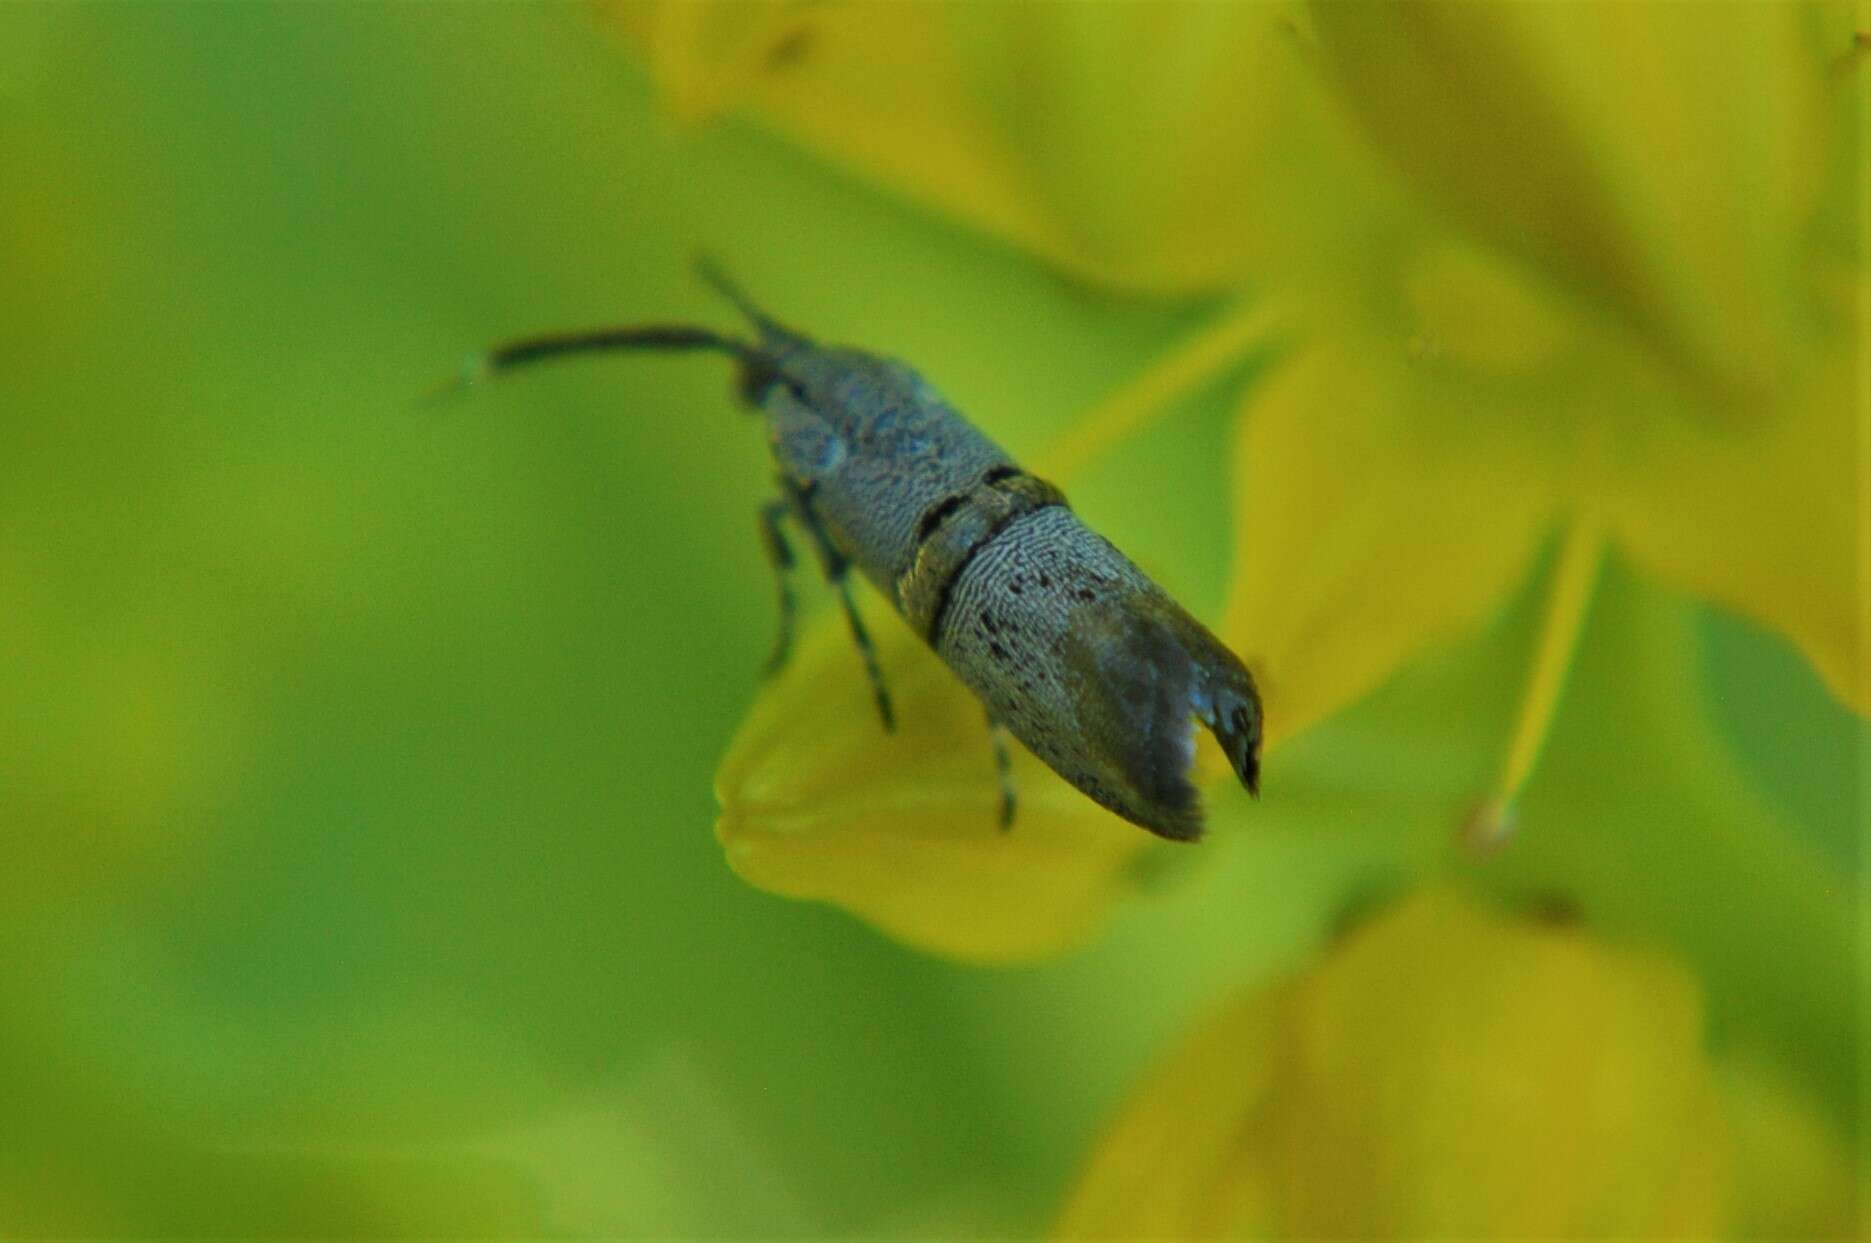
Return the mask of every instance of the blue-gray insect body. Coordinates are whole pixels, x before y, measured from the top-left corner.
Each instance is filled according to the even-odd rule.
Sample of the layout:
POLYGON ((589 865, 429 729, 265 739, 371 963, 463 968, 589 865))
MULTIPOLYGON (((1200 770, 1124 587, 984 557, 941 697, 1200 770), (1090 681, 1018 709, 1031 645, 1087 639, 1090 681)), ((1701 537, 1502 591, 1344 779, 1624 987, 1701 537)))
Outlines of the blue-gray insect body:
MULTIPOLYGON (((627 328, 523 341, 495 350, 477 364, 480 373, 569 352, 625 348, 717 349, 740 360, 742 394, 766 419, 782 495, 761 510, 763 536, 781 578, 782 634, 773 664, 783 661, 790 643, 792 599, 786 576, 794 561, 782 527, 795 521, 810 538, 828 577, 839 588, 887 728, 893 723, 890 702, 847 588, 847 569, 856 567, 985 704, 991 724, 1005 727, 1054 770, 1108 809, 1163 836, 1190 841, 1202 832, 1200 798, 1190 778, 1197 721, 1212 730, 1246 788, 1256 790, 1262 712, 1253 680, 1239 660, 1113 546, 1079 520, 1056 488, 1028 474, 905 364, 857 350, 822 346, 768 318, 711 270, 703 272, 747 314, 760 334, 747 342, 690 327, 627 328)), ((1013 812, 1004 751, 1000 751, 1004 823, 1013 812)))

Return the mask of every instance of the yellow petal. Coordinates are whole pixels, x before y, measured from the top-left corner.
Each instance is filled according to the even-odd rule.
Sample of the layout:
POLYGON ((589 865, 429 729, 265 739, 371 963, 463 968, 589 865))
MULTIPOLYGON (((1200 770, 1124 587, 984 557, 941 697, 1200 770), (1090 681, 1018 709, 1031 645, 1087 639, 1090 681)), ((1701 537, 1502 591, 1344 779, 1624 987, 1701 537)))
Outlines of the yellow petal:
POLYGON ((752 104, 809 149, 980 224, 991 232, 1037 249, 1049 245, 1050 229, 1030 191, 974 115, 943 5, 909 2, 884 5, 783 5, 796 24, 776 40, 778 5, 745 5, 733 0, 650 0, 616 6, 626 34, 643 49, 661 98, 678 119, 703 119, 729 106, 752 104), (712 32, 706 42, 689 35, 698 26, 712 32))
POLYGON ((1599 946, 1577 930, 1514 923, 1445 895, 1425 895, 1350 940, 1305 986, 1302 1017, 1289 1051, 1292 1072, 1275 1104, 1285 1218, 1306 1233, 1499 1236, 1707 1234, 1717 1226, 1726 1172, 1725 1138, 1700 1047, 1701 1003, 1695 982, 1678 967, 1599 946), (1363 1187, 1366 1195, 1342 1197, 1346 1187, 1363 1187))
POLYGON ((1844 1239, 1853 1234, 1856 1189, 1848 1157, 1835 1131, 1780 1078, 1759 1065, 1739 1064, 1723 1068, 1722 1091, 1735 1131, 1740 1179, 1736 1191, 1735 1235, 1746 1238, 1844 1239))
POLYGON ((1864 640, 1871 630, 1862 584, 1871 581, 1871 558, 1858 523, 1862 495, 1857 368, 1841 347, 1814 377, 1791 391, 1777 417, 1703 428, 1693 437, 1668 424, 1628 430, 1614 476, 1606 482, 1606 503, 1619 539, 1633 557, 1658 577, 1782 632, 1798 646, 1834 693, 1859 713, 1871 713, 1871 674, 1864 640))
POLYGON ((1701 1048, 1701 1006, 1695 982, 1673 964, 1600 944, 1578 929, 1507 917, 1448 891, 1432 891, 1409 900, 1351 933, 1317 968, 1216 1015, 1145 1084, 1104 1138, 1067 1202, 1058 1230, 1064 1236, 1463 1237, 1706 1235, 1723 1225, 1730 1172, 1729 1137, 1701 1048))
POLYGON ((1142 292, 1172 293, 1267 281, 1270 267, 1331 249, 1318 239, 1329 220, 1340 243, 1354 212, 1369 210, 1371 189, 1346 183, 1363 171, 1362 154, 1323 106, 1306 55, 1305 17, 1296 4, 1113 4, 945 5, 968 96, 986 138, 1016 169, 1049 233, 1051 256, 1088 278, 1142 292))
POLYGON ((1839 132, 1831 101, 1832 60, 1848 46, 1823 47, 1813 5, 1600 5, 1431 3, 1334 3, 1315 6, 1314 17, 1333 79, 1384 155, 1469 229, 1542 267, 1550 280, 1608 312, 1666 356, 1723 382, 1758 390, 1760 360, 1774 358, 1797 333, 1794 271, 1800 261, 1801 228, 1818 199, 1839 132))
POLYGON ((1468 417, 1464 394, 1441 392, 1415 359, 1391 342, 1322 342, 1287 361, 1248 400, 1239 446, 1235 541, 1239 570, 1221 633, 1254 669, 1265 695, 1269 739, 1291 736, 1368 692, 1420 652, 1471 630, 1490 615, 1526 572, 1554 511, 1548 485, 1521 447, 1497 421, 1468 417))
POLYGON ((1044 257, 1085 279, 1151 292, 1210 290, 1266 277, 1269 264, 1290 264, 1300 254, 1335 263, 1345 262, 1344 223, 1369 213, 1379 189, 1368 160, 1320 99, 1305 54, 1304 18, 1296 5, 965 5, 918 2, 812 6, 671 0, 617 6, 623 28, 644 51, 660 95, 678 117, 699 118, 743 102, 808 149, 1044 257))
POLYGON ((798 0, 739 0, 735 3, 619 3, 613 7, 614 20, 642 48, 662 104, 674 121, 688 126, 705 122, 739 105, 760 76, 780 64, 810 37, 814 21, 813 6, 798 0))
POLYGON ((1179 851, 1103 810, 1013 743, 1019 812, 1011 831, 998 828, 998 787, 983 708, 904 624, 873 598, 868 621, 895 704, 896 733, 884 732, 842 617, 828 616, 812 627, 785 673, 760 695, 716 772, 716 789, 723 809, 716 829, 730 865, 747 882, 780 895, 830 901, 918 948, 963 959, 994 962, 1027 960, 1058 952, 1090 934, 1112 901, 1132 889, 1137 866, 1148 852, 1179 851))
POLYGON ((1275 1078, 1284 1071, 1284 1033, 1296 1019, 1296 987, 1287 982, 1235 1003, 1207 1018, 1166 1061, 1140 1084, 1114 1124, 1101 1136, 1074 1185, 1054 1230, 1060 1238, 1207 1238, 1221 1236, 1272 1236, 1277 1232, 1267 1171, 1246 1154, 1256 1142, 1251 1130, 1265 1114, 1275 1078))

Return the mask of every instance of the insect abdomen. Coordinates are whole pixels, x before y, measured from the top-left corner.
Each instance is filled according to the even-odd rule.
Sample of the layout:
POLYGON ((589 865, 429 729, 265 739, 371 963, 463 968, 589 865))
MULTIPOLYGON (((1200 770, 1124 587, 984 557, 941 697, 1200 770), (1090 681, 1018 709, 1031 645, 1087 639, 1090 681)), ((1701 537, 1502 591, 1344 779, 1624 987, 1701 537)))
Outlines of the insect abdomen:
POLYGON ((1190 779, 1196 717, 1213 720, 1218 694, 1232 703, 1253 691, 1244 667, 1132 563, 1060 502, 1017 516, 978 548, 956 574, 931 643, 956 673, 1024 744, 1056 771, 1102 805, 1165 836, 1190 840, 1201 832, 1200 798, 1190 779))

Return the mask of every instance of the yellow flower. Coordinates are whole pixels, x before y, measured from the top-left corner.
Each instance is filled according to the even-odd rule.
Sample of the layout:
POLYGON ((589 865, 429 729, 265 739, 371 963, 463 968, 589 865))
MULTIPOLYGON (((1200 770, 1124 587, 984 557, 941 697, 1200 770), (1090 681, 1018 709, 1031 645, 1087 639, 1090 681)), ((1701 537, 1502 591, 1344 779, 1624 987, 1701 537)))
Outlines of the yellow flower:
POLYGON ((1697 984, 1672 961, 1603 944, 1573 925, 1507 917, 1446 890, 1413 897, 1349 933, 1318 966, 1215 1014, 1142 1085, 1093 1152, 1057 1223, 1062 1237, 1706 1237, 1731 1229, 1841 1231, 1849 1220, 1852 1182, 1837 1144, 1805 1107, 1768 1079, 1738 1076, 1729 1095, 1703 1048, 1697 984))
MULTIPOLYGON (((1332 716, 1495 615, 1549 545, 1559 546, 1544 619, 1497 774, 1474 773, 1476 844, 1502 839, 1541 754, 1607 554, 1782 633, 1855 711, 1871 711, 1861 584, 1871 572, 1858 532, 1857 360, 1866 341, 1856 204, 1852 13, 1847 5, 1158 5, 743 4, 675 0, 618 6, 673 117, 691 123, 742 107, 826 157, 978 226, 1089 282, 1140 295, 1241 290, 1242 300, 1113 399, 1037 469, 1067 475, 1253 352, 1278 344, 1285 354, 1243 397, 1234 468, 1234 571, 1220 630, 1262 681, 1270 748, 1332 716)), ((773 688, 722 768, 723 831, 743 875, 781 891, 833 898, 932 948, 986 957, 1025 956, 1081 932, 1148 845, 1106 842, 1102 812, 1066 797, 1047 831, 1085 835, 1062 896, 1019 846, 974 831, 984 783, 956 784, 954 756, 973 754, 969 701, 931 668, 921 710, 960 729, 915 749, 848 737, 840 769, 793 780, 782 803, 748 786, 757 774, 803 773, 830 744, 787 753, 822 718, 831 665, 773 688), (953 892, 1035 896, 986 922, 1008 936, 958 938, 933 886, 913 915, 877 888, 878 859, 901 864, 880 808, 915 806, 923 844, 939 843, 953 892)), ((890 658, 920 669, 927 658, 886 628, 890 658)), ((1036 807, 1053 807, 1049 776, 1038 772, 1036 807)))
MULTIPOLYGON (((1227 628, 1288 691, 1275 716, 1290 733, 1336 710, 1426 647, 1492 613, 1548 534, 1561 529, 1587 575, 1600 546, 1613 545, 1663 580, 1778 628, 1803 650, 1833 691, 1861 711, 1871 710, 1871 688, 1861 651, 1863 550, 1856 548, 1855 364, 1865 327, 1846 291, 1863 275, 1852 219, 1851 137, 1841 67, 1852 40, 1838 8, 1502 5, 1323 5, 1316 14, 1324 62, 1341 96, 1425 202, 1386 266, 1322 301, 1285 368, 1247 399, 1240 440, 1240 574, 1227 628)), ((1559 608, 1550 653, 1562 662, 1582 609, 1559 608)), ((1551 702, 1529 695, 1528 749, 1551 702)))

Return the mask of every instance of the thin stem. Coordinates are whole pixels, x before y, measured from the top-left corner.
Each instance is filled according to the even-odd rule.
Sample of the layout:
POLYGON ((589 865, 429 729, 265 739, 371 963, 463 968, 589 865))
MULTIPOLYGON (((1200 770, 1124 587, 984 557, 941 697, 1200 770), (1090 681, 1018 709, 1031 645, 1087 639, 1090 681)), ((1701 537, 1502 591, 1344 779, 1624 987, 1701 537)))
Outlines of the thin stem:
POLYGON ((1061 482, 1117 444, 1145 428, 1168 412, 1174 402, 1241 360, 1250 350, 1268 340, 1284 318, 1269 302, 1258 300, 1232 309, 1100 403, 1039 460, 1040 475, 1061 482))
POLYGON ((1569 527, 1553 574, 1542 628, 1522 698, 1516 724, 1495 789, 1464 826, 1464 839, 1478 852, 1496 849, 1513 831, 1516 800, 1536 768, 1554 719, 1599 575, 1605 542, 1602 529, 1595 521, 1576 517, 1569 527))

